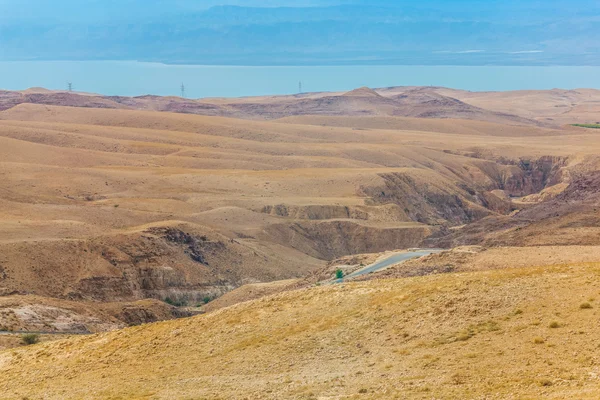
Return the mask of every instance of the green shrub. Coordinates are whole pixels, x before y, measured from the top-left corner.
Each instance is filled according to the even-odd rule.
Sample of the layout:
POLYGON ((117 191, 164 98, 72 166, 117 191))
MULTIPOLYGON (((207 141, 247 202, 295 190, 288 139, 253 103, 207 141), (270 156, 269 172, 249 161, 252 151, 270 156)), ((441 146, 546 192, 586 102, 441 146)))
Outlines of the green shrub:
POLYGON ((184 307, 188 305, 188 304, 187 300, 176 300, 170 298, 170 297, 166 297, 168 298, 165 298, 164 302, 172 306, 177 307, 184 307))
POLYGON ((207 296, 208 297, 204 297, 203 300, 204 304, 207 304, 211 302, 212 300, 212 298, 207 296))
POLYGON ((339 269, 337 269, 336 272, 336 279, 342 279, 344 278, 344 274, 343 270, 339 269))
POLYGON ((168 297, 164 299, 164 302, 170 305, 174 305, 174 300, 173 300, 169 297, 168 297))
POLYGON ((37 334, 29 333, 31 334, 26 334, 22 335, 21 339, 23 344, 28 345, 33 345, 38 343, 39 341, 39 335, 37 334))

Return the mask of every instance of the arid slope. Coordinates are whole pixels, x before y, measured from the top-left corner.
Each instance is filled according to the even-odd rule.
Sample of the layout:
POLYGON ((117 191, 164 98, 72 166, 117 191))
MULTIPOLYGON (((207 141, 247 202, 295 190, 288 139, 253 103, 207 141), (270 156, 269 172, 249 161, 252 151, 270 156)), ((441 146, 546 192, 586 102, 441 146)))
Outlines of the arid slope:
POLYGON ((306 398, 425 399, 437 398, 456 399, 491 397, 499 399, 530 398, 565 398, 594 399, 600 392, 597 361, 598 277, 600 270, 597 263, 564 267, 544 267, 366 282, 301 290, 243 304, 192 319, 158 323, 95 336, 44 344, 25 349, 0 353, 0 390, 7 399, 35 398, 41 396, 48 399, 119 398, 302 399, 306 398))

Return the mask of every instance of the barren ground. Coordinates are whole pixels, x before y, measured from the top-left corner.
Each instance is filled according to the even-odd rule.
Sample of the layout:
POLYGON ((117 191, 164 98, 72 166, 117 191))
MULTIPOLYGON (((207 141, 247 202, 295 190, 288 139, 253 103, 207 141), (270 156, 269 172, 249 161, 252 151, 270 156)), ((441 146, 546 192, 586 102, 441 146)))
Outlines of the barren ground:
MULTIPOLYGON (((595 90, 474 93, 442 88, 358 89, 348 93, 320 93, 283 97, 190 100, 149 96, 131 99, 32 90, 0 93, 0 321, 7 330, 99 332, 192 315, 208 302, 206 315, 0 352, 0 392, 3 398, 221 398, 225 399, 472 398, 597 398, 599 389, 595 356, 600 227, 600 137, 597 130, 574 127, 570 124, 595 122, 600 108, 600 95, 595 90), (450 251, 408 262, 340 286, 314 287, 341 267, 350 270, 369 263, 388 252, 421 246, 444 247, 450 251)), ((18 346, 15 337, 1 337, 0 347, 18 346)))

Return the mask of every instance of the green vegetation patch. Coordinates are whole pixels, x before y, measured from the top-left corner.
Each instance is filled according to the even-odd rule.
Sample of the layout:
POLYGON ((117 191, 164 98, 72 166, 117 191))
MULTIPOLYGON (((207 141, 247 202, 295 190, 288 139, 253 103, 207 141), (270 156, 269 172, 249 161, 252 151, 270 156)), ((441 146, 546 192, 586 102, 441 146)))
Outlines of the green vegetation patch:
POLYGON ((38 334, 30 333, 31 334, 26 334, 22 335, 21 339, 23 344, 27 345, 31 345, 39 343, 40 337, 38 334))
POLYGON ((587 128, 596 129, 600 129, 600 123, 596 123, 598 124, 572 124, 572 126, 587 128))

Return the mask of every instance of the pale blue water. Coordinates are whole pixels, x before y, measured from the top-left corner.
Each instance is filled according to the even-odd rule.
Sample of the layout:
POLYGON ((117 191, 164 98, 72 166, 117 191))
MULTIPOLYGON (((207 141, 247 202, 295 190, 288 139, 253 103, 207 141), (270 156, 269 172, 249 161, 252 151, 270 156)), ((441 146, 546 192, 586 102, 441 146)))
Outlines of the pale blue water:
POLYGON ((422 86, 435 85, 477 91, 494 91, 527 89, 578 88, 600 88, 600 67, 551 66, 547 67, 499 66, 308 66, 286 67, 206 66, 188 66, 116 61, 58 61, 54 62, 33 61, 29 62, 0 62, 0 89, 17 90, 38 86, 53 89, 66 89, 67 82, 72 82, 75 90, 110 95, 134 96, 147 94, 164 95, 179 95, 181 82, 185 84, 187 97, 193 98, 208 97, 227 97, 298 93, 298 81, 303 81, 303 91, 337 91, 350 90, 361 86, 378 87, 414 85, 422 86))

